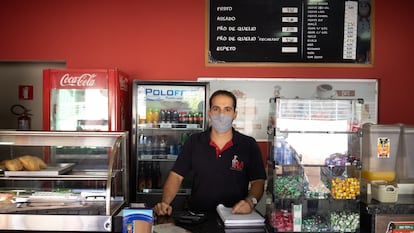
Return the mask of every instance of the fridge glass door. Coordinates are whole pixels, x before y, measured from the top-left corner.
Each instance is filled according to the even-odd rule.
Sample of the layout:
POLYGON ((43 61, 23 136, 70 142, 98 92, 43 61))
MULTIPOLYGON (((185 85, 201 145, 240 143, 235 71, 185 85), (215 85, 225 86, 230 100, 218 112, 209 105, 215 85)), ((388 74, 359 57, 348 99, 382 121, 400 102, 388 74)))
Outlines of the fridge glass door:
POLYGON ((51 130, 75 130, 80 131, 84 130, 91 131, 108 131, 108 125, 109 107, 108 102, 108 89, 51 89, 51 130))

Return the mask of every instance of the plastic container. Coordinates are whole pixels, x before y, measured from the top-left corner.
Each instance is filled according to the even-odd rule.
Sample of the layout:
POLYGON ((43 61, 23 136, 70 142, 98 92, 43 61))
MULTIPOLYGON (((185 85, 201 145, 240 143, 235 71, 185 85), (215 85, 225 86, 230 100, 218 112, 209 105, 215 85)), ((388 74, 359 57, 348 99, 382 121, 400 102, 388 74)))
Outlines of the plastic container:
POLYGON ((388 183, 384 181, 372 181, 371 184, 372 194, 372 198, 381 202, 388 203, 392 203, 397 202, 398 198, 398 187, 388 183))
POLYGON ((401 183, 412 183, 414 180, 414 126, 403 125, 401 132, 401 156, 397 160, 397 174, 398 178, 401 183))
POLYGON ((384 125, 367 123, 363 125, 362 146, 362 168, 361 177, 369 181, 376 180, 382 180, 390 182, 396 180, 396 165, 399 152, 400 137, 402 125, 396 124, 384 125))

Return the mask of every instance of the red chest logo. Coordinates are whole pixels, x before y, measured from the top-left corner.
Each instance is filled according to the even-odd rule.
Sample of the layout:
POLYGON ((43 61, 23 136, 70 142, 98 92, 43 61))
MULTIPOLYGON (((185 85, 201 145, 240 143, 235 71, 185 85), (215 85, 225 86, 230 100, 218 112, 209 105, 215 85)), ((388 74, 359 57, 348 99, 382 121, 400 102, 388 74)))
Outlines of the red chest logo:
POLYGON ((234 155, 232 161, 231 169, 234 170, 240 171, 243 170, 244 166, 244 165, 243 161, 239 161, 238 156, 236 155, 234 155))

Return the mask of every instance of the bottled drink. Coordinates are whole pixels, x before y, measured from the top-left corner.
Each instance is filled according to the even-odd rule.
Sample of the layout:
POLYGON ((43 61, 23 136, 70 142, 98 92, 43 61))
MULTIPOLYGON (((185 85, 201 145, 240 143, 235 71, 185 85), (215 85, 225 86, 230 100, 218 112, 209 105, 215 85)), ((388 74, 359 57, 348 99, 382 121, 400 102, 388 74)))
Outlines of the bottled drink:
POLYGON ((182 123, 183 123, 187 124, 188 122, 188 116, 187 112, 183 111, 185 112, 182 112, 182 123))
POLYGON ((146 165, 145 181, 145 187, 148 189, 152 189, 152 177, 153 169, 152 162, 148 162, 146 163, 147 167, 146 165))
POLYGON ((201 129, 203 126, 203 112, 199 112, 198 115, 198 123, 200 126, 201 129))
POLYGON ((144 149, 144 153, 147 155, 152 155, 152 136, 147 136, 149 137, 146 137, 144 149))
POLYGON ((153 121, 153 113, 152 108, 148 108, 146 114, 146 123, 151 123, 152 125, 153 121))
POLYGON ((145 153, 144 148, 145 144, 144 143, 144 135, 142 134, 140 134, 139 139, 138 146, 137 151, 138 149, 138 156, 140 156, 145 153))
POLYGON ((162 123, 166 123, 166 111, 163 109, 161 109, 159 115, 160 120, 158 120, 162 123))
POLYGON ((139 164, 138 175, 138 188, 141 192, 144 188, 145 190, 146 183, 145 179, 144 162, 140 162, 139 164))
POLYGON ((160 163, 158 162, 154 162, 153 166, 152 181, 152 188, 157 189, 161 188, 161 174, 160 163))
POLYGON ((173 109, 172 116, 172 123, 178 123, 179 117, 178 111, 175 109, 174 111, 173 109))
POLYGON ((172 110, 168 109, 166 111, 166 121, 167 123, 171 123, 172 117, 171 111, 172 110))
POLYGON ((158 108, 155 108, 153 112, 153 116, 152 114, 153 120, 152 118, 154 126, 156 126, 158 124, 160 120, 159 121, 160 116, 160 112, 158 108))
POLYGON ((198 112, 193 112, 193 123, 195 124, 199 124, 198 112))
POLYGON ((184 123, 183 112, 181 112, 183 111, 179 112, 179 117, 178 122, 180 123, 184 123))
POLYGON ((188 122, 189 124, 193 124, 194 123, 193 112, 189 111, 188 114, 188 122))
POLYGON ((167 153, 167 144, 165 136, 162 136, 160 142, 160 155, 166 155, 167 153))
POLYGON ((159 155, 160 151, 159 137, 158 136, 154 136, 153 139, 151 151, 152 152, 151 154, 155 155, 159 155))

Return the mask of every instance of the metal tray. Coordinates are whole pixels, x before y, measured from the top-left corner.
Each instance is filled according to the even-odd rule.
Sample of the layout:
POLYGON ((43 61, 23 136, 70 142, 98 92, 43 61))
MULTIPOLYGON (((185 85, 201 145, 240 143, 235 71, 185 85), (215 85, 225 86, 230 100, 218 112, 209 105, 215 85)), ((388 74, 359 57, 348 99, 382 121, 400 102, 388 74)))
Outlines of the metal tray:
POLYGON ((66 173, 72 170, 72 169, 75 165, 75 163, 60 163, 58 164, 52 164, 48 165, 48 167, 39 171, 4 171, 4 175, 6 176, 17 177, 32 177, 30 176, 36 177, 43 176, 41 177, 56 176, 61 175, 66 173))

